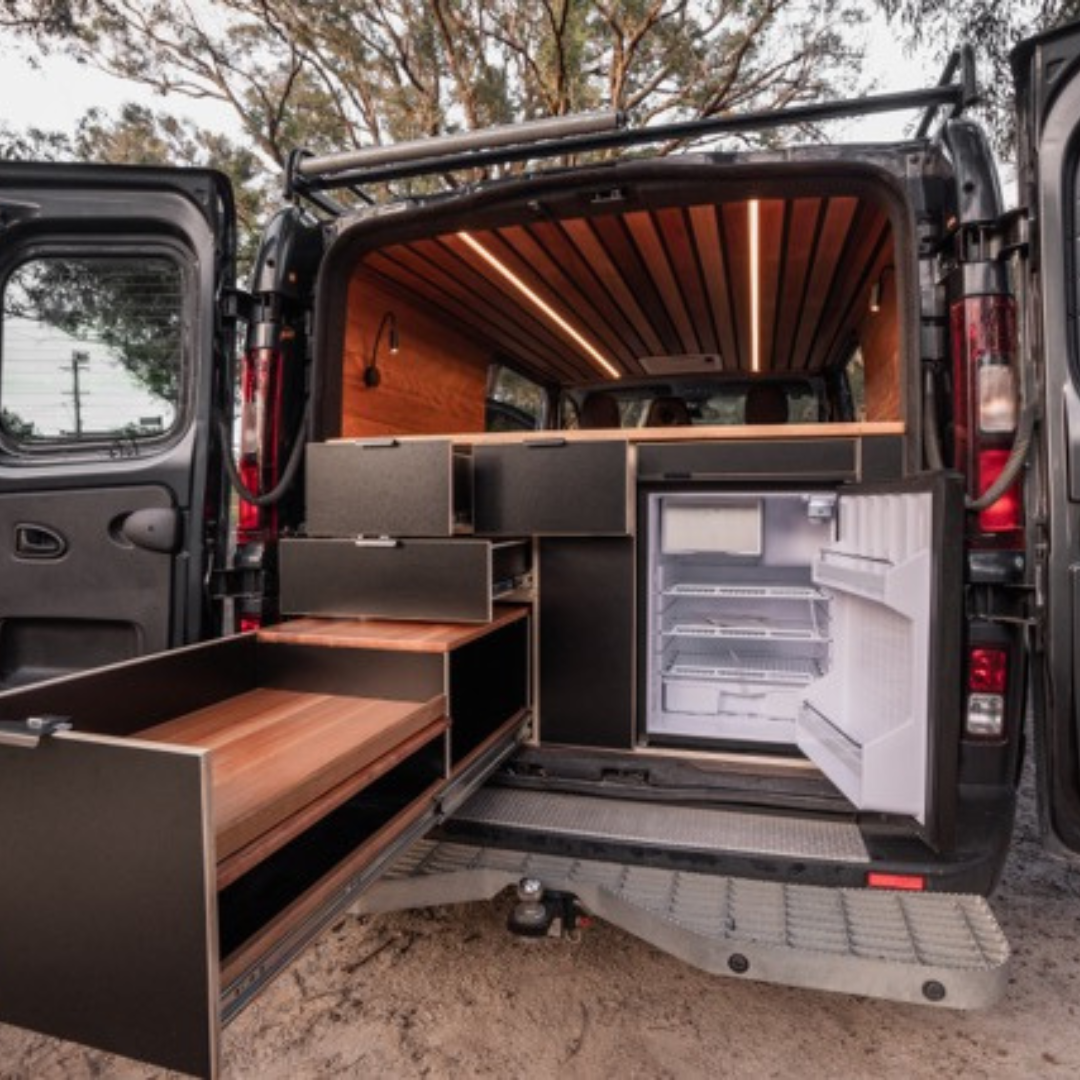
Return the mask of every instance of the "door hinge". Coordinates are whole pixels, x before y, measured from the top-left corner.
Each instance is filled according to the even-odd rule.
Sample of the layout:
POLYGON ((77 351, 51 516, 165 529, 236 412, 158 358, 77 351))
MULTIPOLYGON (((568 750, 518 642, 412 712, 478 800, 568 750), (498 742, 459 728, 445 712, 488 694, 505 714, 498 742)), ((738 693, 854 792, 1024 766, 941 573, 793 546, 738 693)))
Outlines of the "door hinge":
POLYGON ((212 570, 209 576, 210 597, 214 600, 237 599, 261 599, 266 593, 266 572, 260 568, 234 568, 212 570))

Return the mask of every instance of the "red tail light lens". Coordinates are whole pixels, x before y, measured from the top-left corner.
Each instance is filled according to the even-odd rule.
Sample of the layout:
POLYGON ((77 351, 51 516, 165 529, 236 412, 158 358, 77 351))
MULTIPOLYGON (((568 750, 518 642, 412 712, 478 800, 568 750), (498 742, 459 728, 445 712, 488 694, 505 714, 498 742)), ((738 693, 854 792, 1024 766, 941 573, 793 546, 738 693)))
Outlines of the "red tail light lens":
POLYGON ((1003 649, 997 648, 975 647, 969 651, 968 664, 968 688, 965 721, 965 732, 968 737, 980 740, 1001 740, 1006 734, 1006 692, 1008 684, 1008 653, 1003 649))
MULTIPOLYGON (((1010 456, 1018 422, 1018 399, 1016 375, 1017 319, 1015 299, 1003 291, 967 297, 952 305, 950 313, 953 349, 954 401, 954 465, 966 475, 968 496, 974 500, 983 495, 1001 474, 1010 456)), ((971 519, 971 543, 976 546, 1015 549, 1023 546, 1023 501, 1018 482, 993 504, 971 519)), ((1007 288, 1003 279, 995 287, 1007 288)))
POLYGON ((241 633, 254 631, 260 629, 262 625, 262 620, 261 616, 255 615, 248 615, 239 617, 238 624, 238 628, 241 633))
MULTIPOLYGON (((987 533, 1004 533, 1022 529, 1022 498, 1018 482, 1012 485, 1000 498, 979 514, 980 531, 987 533)), ((1010 455, 1010 449, 981 449, 978 458, 978 491, 987 491, 1003 471, 1010 455)))
POLYGON ((969 659, 968 690, 974 693, 985 693, 1004 694, 1007 686, 1008 658, 1007 652, 1003 649, 977 647, 970 650, 969 659))

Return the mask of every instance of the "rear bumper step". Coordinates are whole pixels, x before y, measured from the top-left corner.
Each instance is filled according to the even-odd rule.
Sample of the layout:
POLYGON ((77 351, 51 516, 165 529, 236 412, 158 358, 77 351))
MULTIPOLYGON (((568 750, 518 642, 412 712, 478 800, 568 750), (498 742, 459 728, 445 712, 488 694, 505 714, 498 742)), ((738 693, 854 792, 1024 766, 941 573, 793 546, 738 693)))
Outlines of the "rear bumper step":
POLYGON ((987 903, 979 896, 891 892, 782 884, 423 840, 412 847, 358 903, 358 911, 373 913, 490 899, 525 876, 537 878, 548 888, 573 893, 590 912, 702 970, 777 984, 961 1009, 988 1007, 1004 993, 1010 949, 987 903))

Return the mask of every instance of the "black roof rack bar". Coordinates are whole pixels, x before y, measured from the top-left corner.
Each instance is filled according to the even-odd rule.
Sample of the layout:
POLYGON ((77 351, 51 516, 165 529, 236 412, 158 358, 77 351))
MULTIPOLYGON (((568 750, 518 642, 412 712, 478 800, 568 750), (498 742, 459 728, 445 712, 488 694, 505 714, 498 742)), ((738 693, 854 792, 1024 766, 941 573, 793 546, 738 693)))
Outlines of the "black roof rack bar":
MULTIPOLYGON (((978 95, 974 51, 971 46, 965 46, 951 53, 937 85, 944 86, 952 84, 959 68, 960 75, 959 88, 961 92, 959 100, 953 102, 950 117, 959 116, 964 109, 978 101, 978 95)), ((916 138, 924 138, 928 134, 930 127, 937 115, 940 104, 933 104, 926 109, 915 133, 916 138)))
MULTIPOLYGON (((625 123, 625 114, 613 110, 602 112, 551 117, 515 124, 510 124, 436 137, 442 155, 493 149, 509 145, 524 145, 553 139, 596 134, 618 129, 625 123)), ((392 144, 371 146, 324 156, 307 156, 297 161, 296 170, 303 176, 327 176, 430 158, 432 153, 432 137, 392 144)))
POLYGON ((449 154, 442 153, 443 141, 437 138, 428 141, 428 156, 422 159, 366 169, 355 169, 333 175, 294 175, 291 180, 292 188, 300 194, 350 185, 364 185, 473 168, 631 146, 701 138, 720 134, 810 123, 850 116, 950 105, 963 106, 964 88, 954 84, 911 91, 906 91, 772 110, 716 117, 547 141, 537 145, 513 145, 485 150, 449 154))

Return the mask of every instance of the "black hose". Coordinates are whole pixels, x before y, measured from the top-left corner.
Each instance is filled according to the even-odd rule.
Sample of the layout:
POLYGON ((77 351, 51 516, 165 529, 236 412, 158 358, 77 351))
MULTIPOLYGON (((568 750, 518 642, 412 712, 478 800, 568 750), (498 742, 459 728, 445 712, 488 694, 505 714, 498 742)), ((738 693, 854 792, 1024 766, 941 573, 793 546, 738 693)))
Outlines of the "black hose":
POLYGON ((241 499, 260 508, 271 506, 279 502, 293 483, 303 457, 307 431, 307 418, 306 413, 301 421, 293 442, 288 460, 277 484, 268 492, 258 495, 250 491, 243 482, 232 456, 229 424, 224 417, 218 420, 218 434, 221 444, 226 473, 232 486, 241 499))
MULTIPOLYGON (((1000 499, 1018 478, 1031 447, 1034 431, 1036 412, 1035 404, 1028 404, 1022 410, 1016 436, 1008 459, 1002 471, 989 488, 976 498, 965 497, 965 509, 972 512, 980 512, 988 508, 1000 499)), ((934 472, 944 469, 944 464, 937 424, 936 388, 933 373, 928 371, 924 391, 924 448, 928 465, 934 472)))
POLYGON ((1022 411, 1016 437, 1009 457, 1002 471, 988 489, 975 499, 966 499, 966 507, 969 511, 978 512, 986 509, 996 502, 1018 478, 1032 443, 1036 410, 1034 404, 1028 404, 1022 411))
POLYGON ((927 369, 925 378, 923 427, 924 433, 924 450, 929 467, 935 472, 944 470, 944 463, 938 428, 938 416, 935 372, 931 369, 927 369))

